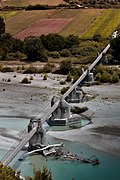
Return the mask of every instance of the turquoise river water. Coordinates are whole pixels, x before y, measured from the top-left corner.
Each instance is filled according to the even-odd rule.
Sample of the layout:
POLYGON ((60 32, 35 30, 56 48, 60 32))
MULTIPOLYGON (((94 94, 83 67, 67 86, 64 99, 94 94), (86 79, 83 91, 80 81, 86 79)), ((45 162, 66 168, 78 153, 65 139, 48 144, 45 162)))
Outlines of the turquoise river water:
MULTIPOLYGON (((120 157, 94 149, 88 147, 80 143, 76 142, 62 141, 64 144, 65 144, 64 151, 66 152, 70 151, 71 153, 75 155, 76 154, 80 156, 89 158, 90 156, 95 155, 98 157, 101 162, 99 165, 94 166, 90 164, 86 164, 78 162, 69 161, 55 160, 53 157, 49 158, 45 158, 40 155, 29 156, 23 161, 19 161, 18 159, 21 155, 23 153, 27 153, 24 151, 22 151, 18 154, 10 165, 14 168, 18 170, 21 170, 21 175, 24 176, 32 176, 33 172, 33 168, 34 166, 37 168, 41 167, 46 166, 52 171, 53 180, 71 180, 73 176, 75 180, 120 180, 120 157)), ((24 119, 16 118, 0 118, 0 127, 13 129, 16 130, 22 130, 28 124, 28 120, 24 119)), ((47 137, 51 144, 52 143, 60 143, 61 141, 61 140, 55 139, 51 137, 47 137)), ((8 150, 1 149, 0 150, 0 160, 7 151, 8 150)))

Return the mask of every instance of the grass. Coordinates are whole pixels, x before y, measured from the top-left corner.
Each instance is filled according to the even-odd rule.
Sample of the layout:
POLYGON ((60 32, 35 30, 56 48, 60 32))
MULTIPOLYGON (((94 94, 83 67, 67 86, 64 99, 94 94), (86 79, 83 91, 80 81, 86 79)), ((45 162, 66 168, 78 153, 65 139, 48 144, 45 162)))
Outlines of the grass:
POLYGON ((14 35, 19 32, 25 29, 30 26, 30 25, 38 20, 43 18, 48 17, 52 14, 54 10, 49 10, 43 11, 39 10, 37 11, 22 11, 21 13, 15 14, 17 15, 13 17, 6 20, 6 31, 11 34, 14 35))
MULTIPOLYGON (((74 9, 73 10, 75 14, 75 16, 73 20, 73 21, 66 26, 65 27, 65 28, 60 31, 60 34, 67 36, 68 34, 72 34, 80 36, 85 32, 96 19, 97 18, 100 16, 103 10, 99 9, 83 9, 76 11, 78 10, 74 9)), ((72 12, 67 12, 70 13, 72 12)))
POLYGON ((104 10, 101 16, 98 18, 96 20, 87 31, 83 34, 82 38, 89 39, 87 38, 92 38, 95 34, 99 34, 103 37, 101 38, 106 38, 110 36, 115 29, 120 25, 120 9, 106 9, 108 10, 104 10))
POLYGON ((4 18, 5 19, 7 19, 11 17, 16 15, 16 14, 20 12, 21 11, 0 11, 0 16, 4 18))

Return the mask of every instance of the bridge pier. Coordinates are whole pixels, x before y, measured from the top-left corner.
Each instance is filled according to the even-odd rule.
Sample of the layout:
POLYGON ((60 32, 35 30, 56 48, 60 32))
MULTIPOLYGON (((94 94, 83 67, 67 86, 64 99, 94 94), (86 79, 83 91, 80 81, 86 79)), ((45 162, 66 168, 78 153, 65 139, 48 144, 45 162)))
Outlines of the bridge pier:
POLYGON ((81 88, 82 87, 77 86, 65 99, 68 103, 80 103, 82 100, 83 96, 83 92, 81 88))
POLYGON ((41 124, 41 120, 40 119, 36 120, 31 119, 29 124, 28 125, 28 133, 36 126, 37 126, 37 130, 35 134, 33 135, 29 141, 29 149, 33 149, 37 146, 40 146, 45 143, 44 140, 45 142, 44 137, 44 131, 41 124))
POLYGON ((49 125, 54 126, 62 126, 69 125, 71 123, 75 123, 79 121, 80 121, 80 116, 78 115, 72 115, 70 111, 70 107, 68 103, 65 101, 63 97, 61 97, 58 106, 52 114, 51 116, 47 121, 49 125))

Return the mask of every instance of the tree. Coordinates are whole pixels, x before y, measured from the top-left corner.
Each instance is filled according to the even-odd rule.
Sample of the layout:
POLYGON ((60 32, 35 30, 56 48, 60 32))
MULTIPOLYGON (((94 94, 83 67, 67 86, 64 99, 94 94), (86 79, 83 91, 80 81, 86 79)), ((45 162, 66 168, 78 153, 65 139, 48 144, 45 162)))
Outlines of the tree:
POLYGON ((16 176, 16 173, 12 168, 5 166, 2 164, 0 164, 0 179, 3 180, 20 180, 19 172, 16 176))
POLYGON ((54 34, 47 34, 49 35, 44 36, 46 35, 41 35, 41 39, 44 46, 47 50, 52 51, 59 51, 63 49, 64 49, 64 37, 62 35, 54 34))
POLYGON ((0 34, 6 33, 5 32, 5 23, 3 18, 1 16, 0 19, 0 34))
POLYGON ((24 47, 25 45, 24 50, 24 52, 29 60, 35 60, 43 58, 44 48, 42 44, 41 39, 38 37, 30 36, 26 38, 25 37, 24 43, 25 43, 24 47))
POLYGON ((79 46, 80 42, 80 38, 79 37, 72 34, 69 35, 69 36, 65 38, 65 47, 66 49, 71 48, 77 46, 75 47, 79 46))
POLYGON ((111 48, 112 52, 111 52, 114 58, 114 60, 116 60, 119 64, 120 62, 120 36, 117 38, 113 38, 115 39, 111 40, 110 45, 111 43, 111 48))
POLYGON ((72 61, 69 59, 62 61, 60 65, 60 73, 66 75, 71 71, 72 71, 73 68, 72 61))

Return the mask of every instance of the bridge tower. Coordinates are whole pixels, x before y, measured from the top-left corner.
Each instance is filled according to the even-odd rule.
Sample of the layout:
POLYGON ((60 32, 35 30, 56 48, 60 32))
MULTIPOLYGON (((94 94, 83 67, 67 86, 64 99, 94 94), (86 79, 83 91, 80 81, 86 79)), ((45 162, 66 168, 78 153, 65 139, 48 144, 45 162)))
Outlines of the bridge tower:
POLYGON ((33 149, 37 146, 41 146, 44 142, 44 131, 42 127, 41 120, 40 119, 36 120, 31 119, 29 124, 28 125, 28 134, 36 125, 37 127, 37 131, 36 132, 29 141, 29 148, 32 149, 33 149))
MULTIPOLYGON (((68 119, 69 119, 71 115, 70 111, 70 107, 68 103, 65 101, 63 97, 62 98, 61 96, 60 101, 57 108, 55 110, 52 114, 48 121, 48 124, 53 125, 66 125, 68 123, 68 119)), ((51 103, 52 107, 54 104, 53 100, 51 103)))

